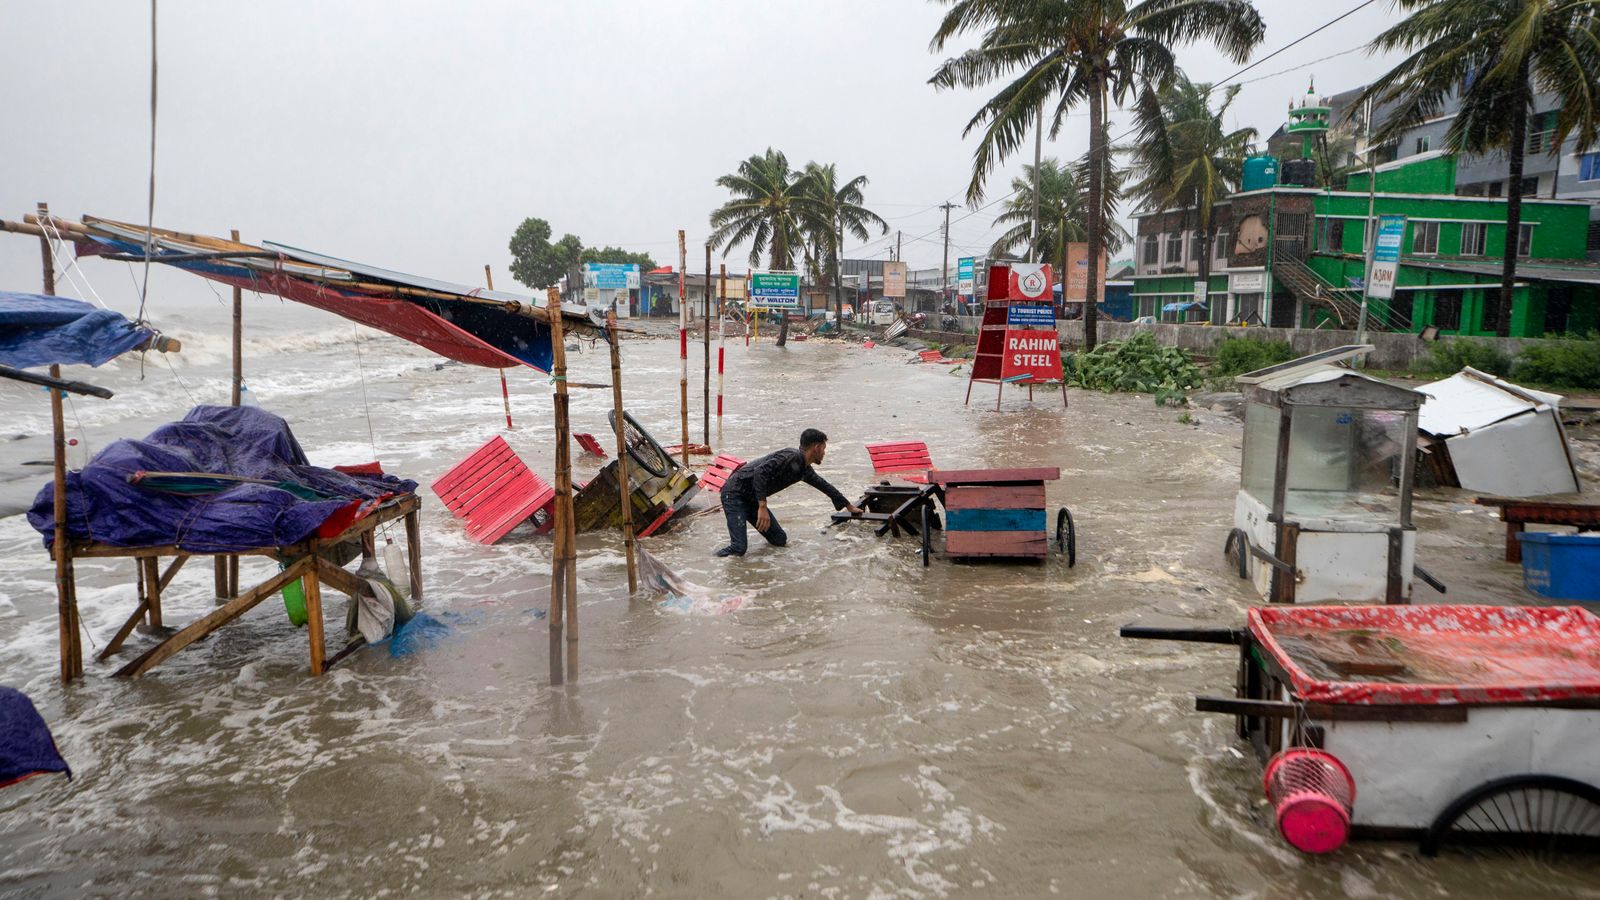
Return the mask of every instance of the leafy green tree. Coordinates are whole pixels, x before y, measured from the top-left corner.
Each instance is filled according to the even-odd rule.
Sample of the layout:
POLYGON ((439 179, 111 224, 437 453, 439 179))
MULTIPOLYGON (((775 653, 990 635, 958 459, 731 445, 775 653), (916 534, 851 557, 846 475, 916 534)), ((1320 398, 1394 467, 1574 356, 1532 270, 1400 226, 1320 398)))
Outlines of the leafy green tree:
POLYGON ((536 290, 557 284, 579 260, 583 245, 579 238, 570 234, 565 235, 558 241, 551 243, 552 229, 546 220, 529 217, 520 224, 509 241, 509 250, 512 256, 510 270, 514 278, 523 285, 536 290))
MULTIPOLYGON (((1217 229, 1215 206, 1240 187, 1245 159, 1258 133, 1252 127, 1228 131, 1223 122, 1241 86, 1232 85, 1223 90, 1221 101, 1212 108, 1213 85, 1193 82, 1181 71, 1174 71, 1168 83, 1159 90, 1148 87, 1141 91, 1136 106, 1137 142, 1132 149, 1133 165, 1140 178, 1129 190, 1147 209, 1163 211, 1183 210, 1186 223, 1203 236, 1198 278, 1209 285, 1213 246, 1217 229)), ((1220 308, 1213 308, 1212 321, 1221 323, 1220 308)))
POLYGON ((839 260, 845 233, 863 242, 871 239, 871 230, 875 227, 880 235, 888 233, 887 223, 878 215, 865 208, 863 189, 868 183, 867 176, 857 176, 840 185, 836 165, 811 162, 805 166, 805 175, 809 177, 812 198, 821 213, 822 221, 810 223, 807 234, 810 256, 823 284, 832 287, 834 293, 836 321, 842 322, 842 300, 840 288, 839 260))
POLYGON ((1368 86, 1352 109, 1370 100, 1379 105, 1393 104, 1393 112, 1374 135, 1378 144, 1395 141, 1403 131, 1439 115, 1450 98, 1459 96, 1459 109, 1445 134, 1444 147, 1454 153, 1506 152, 1509 164, 1506 240, 1498 305, 1498 335, 1509 336, 1516 269, 1516 240, 1521 224, 1521 191, 1529 124, 1536 92, 1553 94, 1559 107, 1549 151, 1555 154, 1574 134, 1580 147, 1593 145, 1600 133, 1600 0, 1394 0, 1410 16, 1378 36, 1368 48, 1373 52, 1403 51, 1408 54, 1399 64, 1368 86))
MULTIPOLYGON (((964 134, 982 132, 967 193, 969 203, 981 203, 985 180, 995 166, 1021 147, 1041 115, 1048 115, 1052 140, 1059 135, 1067 115, 1083 102, 1089 106, 1088 224, 1090 294, 1097 292, 1099 255, 1105 240, 1104 192, 1110 153, 1107 131, 1107 100, 1121 102, 1142 86, 1163 87, 1176 71, 1173 46, 1209 39, 1229 58, 1241 62, 1263 38, 1264 25, 1253 4, 1240 0, 934 0, 950 7, 933 37, 930 49, 938 51, 960 34, 979 33, 979 46, 941 64, 929 81, 938 89, 977 88, 1002 79, 1012 78, 968 122, 964 134)), ((1085 344, 1091 349, 1096 343, 1097 306, 1091 303, 1085 309, 1085 344)))
POLYGON ((580 262, 592 262, 618 264, 637 264, 642 272, 658 268, 658 263, 646 252, 631 252, 619 247, 608 246, 602 249, 590 247, 583 250, 580 255, 580 262))
MULTIPOLYGON (((1033 165, 1025 165, 1023 175, 1012 180, 1012 193, 994 224, 1006 228, 990 248, 990 255, 996 257, 1023 257, 1042 260, 1058 259, 1058 272, 1064 280, 1067 276, 1067 244, 1087 242, 1088 200, 1086 159, 1067 167, 1050 157, 1040 162, 1040 219, 1038 231, 1034 233, 1032 191, 1035 175, 1033 165)), ((1127 232, 1112 220, 1107 227, 1105 245, 1108 253, 1116 253, 1128 240, 1127 232)), ((1120 196, 1121 171, 1116 171, 1108 183, 1107 196, 1120 196)))
MULTIPOLYGON (((827 227, 826 211, 816 198, 817 191, 810 173, 792 170, 785 155, 769 147, 764 154, 756 154, 739 163, 735 172, 718 178, 715 183, 729 191, 731 198, 710 215, 711 245, 722 250, 725 257, 736 245, 750 244, 748 263, 758 267, 764 251, 770 268, 776 270, 795 269, 795 252, 806 253, 806 235, 827 227)), ((777 337, 778 347, 786 344, 788 325, 785 316, 777 337)))

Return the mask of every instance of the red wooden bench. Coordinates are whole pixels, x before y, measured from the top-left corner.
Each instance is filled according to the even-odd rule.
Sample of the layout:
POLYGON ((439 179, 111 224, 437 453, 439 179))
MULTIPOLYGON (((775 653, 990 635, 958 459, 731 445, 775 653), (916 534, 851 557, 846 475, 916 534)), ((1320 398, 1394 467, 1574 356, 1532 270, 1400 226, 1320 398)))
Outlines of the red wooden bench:
POLYGON ((526 466, 502 437, 496 436, 432 483, 432 490, 455 516, 467 522, 467 537, 479 543, 493 544, 530 517, 543 510, 547 513, 545 521, 538 527, 537 533, 548 531, 553 525, 554 489, 526 466))
POLYGON ((870 456, 875 474, 892 475, 912 483, 924 484, 928 482, 927 472, 934 467, 925 442, 919 441, 891 441, 866 444, 866 448, 870 456))
POLYGON ((584 452, 602 458, 606 458, 608 454, 593 435, 588 433, 574 433, 572 436, 580 446, 584 452))
POLYGON ((713 492, 720 492, 728 479, 737 469, 744 465, 745 461, 729 454, 720 454, 715 458, 707 469, 700 475, 699 484, 703 490, 713 492))

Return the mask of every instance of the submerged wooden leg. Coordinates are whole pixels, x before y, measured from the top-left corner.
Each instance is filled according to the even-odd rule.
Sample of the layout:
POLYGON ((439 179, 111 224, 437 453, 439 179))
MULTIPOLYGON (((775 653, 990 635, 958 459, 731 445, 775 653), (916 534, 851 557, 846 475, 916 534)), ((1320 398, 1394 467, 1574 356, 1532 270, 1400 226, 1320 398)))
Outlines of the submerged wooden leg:
POLYGON ((147 627, 151 632, 162 628, 162 613, 160 601, 161 587, 161 579, 159 569, 159 557, 141 557, 141 563, 143 567, 147 607, 147 627))
POLYGON ((179 652, 184 648, 237 617, 277 592, 285 585, 303 576, 310 564, 310 558, 302 558, 254 588, 240 594, 207 615, 187 626, 118 671, 116 675, 122 677, 137 677, 179 652))
POLYGON ((414 510, 406 514, 404 520, 407 542, 411 599, 413 607, 421 607, 423 600, 422 559, 422 549, 420 539, 420 510, 414 510))
POLYGON ((231 595, 228 582, 228 558, 224 556, 217 556, 213 558, 214 568, 214 596, 216 603, 220 604, 226 601, 231 595))
POLYGON ((1520 563, 1522 559, 1521 541, 1518 536, 1525 530, 1525 524, 1521 522, 1506 522, 1505 554, 1506 562, 1520 563))
POLYGON ((239 592, 240 588, 239 573, 239 557, 236 555, 232 555, 227 558, 227 567, 228 573, 227 588, 228 596, 236 596, 239 592))
POLYGON ((111 640, 97 656, 97 661, 103 661, 117 652, 125 641, 148 610, 147 602, 141 595, 137 608, 119 629, 111 640))
POLYGON ((321 605, 321 584, 318 576, 319 560, 313 554, 308 571, 302 579, 302 583, 308 620, 308 638, 310 646, 310 671, 313 676, 323 674, 325 652, 323 615, 321 605))

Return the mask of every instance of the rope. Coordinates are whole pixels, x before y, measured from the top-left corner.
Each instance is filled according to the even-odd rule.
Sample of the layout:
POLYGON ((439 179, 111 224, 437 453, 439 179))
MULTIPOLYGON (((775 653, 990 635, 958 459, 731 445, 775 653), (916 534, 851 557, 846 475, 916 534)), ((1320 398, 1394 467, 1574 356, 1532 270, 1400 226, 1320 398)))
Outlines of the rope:
MULTIPOLYGON (((167 354, 164 353, 159 355, 167 366, 180 387, 188 397, 192 405, 199 405, 199 402, 189 390, 181 377, 176 370, 167 354)), ((143 377, 143 364, 146 354, 141 354, 141 380, 143 377)))
POLYGON ((147 232, 144 250, 143 279, 139 293, 140 300, 135 323, 141 325, 145 323, 145 312, 150 262, 154 249, 153 217, 155 200, 156 162, 158 58, 157 53, 157 0, 151 0, 151 69, 150 92, 150 155, 147 209, 147 232))
POLYGON ((378 459, 375 444, 375 436, 367 390, 367 386, 361 352, 359 328, 356 324, 352 323, 352 329, 355 342, 355 347, 362 390, 363 403, 369 432, 369 444, 372 450, 374 460, 378 459))
POLYGON ((53 266, 71 285, 80 296, 87 294, 96 304, 103 308, 109 308, 95 290, 87 274, 77 264, 74 258, 64 256, 57 251, 57 244, 65 244, 65 239, 61 237, 60 232, 53 224, 53 216, 44 216, 39 219, 40 227, 47 232, 46 246, 49 250, 53 266), (72 273, 74 269, 82 279, 82 285, 72 273), (65 258, 65 263, 60 262, 65 258))

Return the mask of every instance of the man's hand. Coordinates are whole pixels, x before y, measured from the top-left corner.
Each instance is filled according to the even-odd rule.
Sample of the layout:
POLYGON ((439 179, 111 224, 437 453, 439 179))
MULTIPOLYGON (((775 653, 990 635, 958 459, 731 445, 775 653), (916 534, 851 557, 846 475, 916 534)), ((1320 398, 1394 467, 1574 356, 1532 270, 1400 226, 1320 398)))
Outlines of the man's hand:
POLYGON ((771 523, 771 518, 768 511, 766 501, 763 500, 759 502, 755 525, 758 532, 763 532, 767 531, 771 523))
POLYGON ((847 503, 846 506, 846 510, 853 516, 861 516, 865 510, 847 503))

